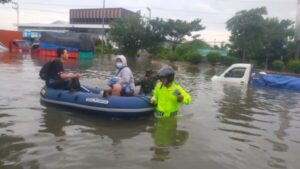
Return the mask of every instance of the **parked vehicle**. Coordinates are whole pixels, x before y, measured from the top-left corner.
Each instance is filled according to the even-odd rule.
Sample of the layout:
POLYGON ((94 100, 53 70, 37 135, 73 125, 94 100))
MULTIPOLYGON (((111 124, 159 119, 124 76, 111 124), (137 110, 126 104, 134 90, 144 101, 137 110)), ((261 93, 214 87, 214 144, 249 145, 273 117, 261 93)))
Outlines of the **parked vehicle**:
POLYGON ((233 64, 220 75, 216 75, 212 77, 212 81, 215 82, 224 82, 237 84, 246 85, 250 84, 251 85, 257 87, 270 87, 274 88, 287 89, 291 90, 300 91, 300 78, 288 75, 276 74, 269 74, 264 72, 260 72, 252 73, 252 68, 251 64, 233 64))
POLYGON ((13 40, 10 45, 10 52, 15 53, 29 53, 31 49, 30 45, 29 44, 29 43, 24 40, 13 40))
POLYGON ((223 74, 213 76, 212 79, 212 81, 228 82, 233 83, 239 83, 242 85, 248 85, 250 79, 251 69, 252 68, 251 64, 233 64, 222 73, 223 74))
POLYGON ((8 47, 7 49, 0 41, 0 53, 7 52, 8 51, 8 47))

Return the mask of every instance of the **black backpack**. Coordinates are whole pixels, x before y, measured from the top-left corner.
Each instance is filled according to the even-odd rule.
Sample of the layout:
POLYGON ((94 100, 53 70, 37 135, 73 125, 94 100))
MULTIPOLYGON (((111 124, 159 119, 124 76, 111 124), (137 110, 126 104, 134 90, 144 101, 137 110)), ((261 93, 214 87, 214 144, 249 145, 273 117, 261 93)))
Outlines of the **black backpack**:
POLYGON ((40 78, 43 80, 47 80, 48 79, 49 71, 51 68, 51 66, 53 62, 52 61, 47 63, 41 68, 41 69, 39 73, 40 78))

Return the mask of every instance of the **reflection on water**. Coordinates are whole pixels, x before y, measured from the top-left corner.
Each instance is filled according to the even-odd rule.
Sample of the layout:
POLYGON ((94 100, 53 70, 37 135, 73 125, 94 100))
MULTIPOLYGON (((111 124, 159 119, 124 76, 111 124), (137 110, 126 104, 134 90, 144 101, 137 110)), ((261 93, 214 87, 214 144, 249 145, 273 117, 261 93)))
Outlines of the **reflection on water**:
MULTIPOLYGON (((39 91, 44 83, 38 78, 38 72, 43 64, 47 62, 49 58, 37 56, 22 55, 0 54, 0 168, 41 168, 45 169, 64 168, 119 168, 141 169, 150 168, 199 168, 200 164, 204 168, 245 169, 260 168, 267 169, 298 168, 300 164, 298 157, 300 150, 300 138, 299 134, 300 126, 300 93, 290 91, 274 89, 262 89, 224 84, 215 84, 210 81, 211 76, 225 68, 212 68, 208 65, 188 66, 180 64, 176 65, 176 81, 182 85, 193 97, 193 103, 188 106, 182 106, 180 119, 157 120, 152 117, 143 119, 129 120, 111 120, 87 114, 83 111, 76 111, 47 105, 40 105, 39 91)), ((115 70, 114 64, 114 56, 95 57, 91 60, 69 60, 64 63, 67 71, 82 73, 81 82, 86 85, 100 86, 106 83, 115 70)), ((128 63, 134 73, 135 77, 141 77, 147 68, 158 70, 164 63, 149 60, 146 56, 137 58, 129 58, 128 63)))
POLYGON ((177 127, 177 120, 176 118, 173 118, 169 119, 160 119, 156 120, 156 122, 154 126, 151 130, 151 134, 155 144, 155 146, 150 150, 154 151, 153 157, 152 160, 159 161, 163 161, 170 158, 170 152, 173 148, 177 148, 185 143, 188 137, 188 132, 187 132, 183 130, 178 130, 177 127))
MULTIPOLYGON (((267 89, 263 90, 250 88, 245 91, 243 87, 237 86, 230 86, 224 85, 223 90, 224 94, 222 99, 219 102, 219 112, 216 116, 222 124, 218 129, 225 132, 228 132, 228 137, 233 140, 244 143, 254 148, 270 154, 269 158, 267 161, 268 166, 275 168, 288 168, 287 161, 280 153, 286 154, 289 150, 289 140, 284 137, 288 136, 287 131, 290 127, 290 121, 294 119, 290 115, 294 113, 288 108, 294 105, 298 105, 300 95, 291 91, 282 91, 274 89, 267 89)), ((236 147, 237 150, 242 152, 247 150, 240 149, 240 147, 236 147)))

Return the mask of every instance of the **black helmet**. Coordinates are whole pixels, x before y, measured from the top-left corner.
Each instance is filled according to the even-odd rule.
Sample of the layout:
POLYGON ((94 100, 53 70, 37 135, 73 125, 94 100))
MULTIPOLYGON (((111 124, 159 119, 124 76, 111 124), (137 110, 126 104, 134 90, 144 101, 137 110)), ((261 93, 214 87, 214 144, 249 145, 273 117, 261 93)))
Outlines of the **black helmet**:
POLYGON ((158 77, 161 78, 166 77, 169 83, 173 81, 174 81, 174 77, 175 75, 174 70, 170 67, 163 67, 165 68, 161 68, 158 73, 158 77))

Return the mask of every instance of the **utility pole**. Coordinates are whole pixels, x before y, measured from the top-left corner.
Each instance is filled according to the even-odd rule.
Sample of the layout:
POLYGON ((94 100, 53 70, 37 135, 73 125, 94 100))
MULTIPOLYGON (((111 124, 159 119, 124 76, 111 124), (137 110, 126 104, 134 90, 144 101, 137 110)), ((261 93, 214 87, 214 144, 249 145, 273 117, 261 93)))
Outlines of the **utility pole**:
POLYGON ((105 39, 104 41, 105 32, 104 25, 104 21, 105 17, 104 19, 105 5, 105 0, 103 0, 102 16, 102 51, 101 52, 103 57, 104 55, 104 43, 105 39))
POLYGON ((17 14, 17 28, 19 28, 19 4, 18 3, 13 1, 14 2, 10 2, 14 5, 16 6, 11 7, 16 10, 17 14))
POLYGON ((295 36, 296 48, 296 52, 295 59, 297 60, 299 59, 300 49, 300 0, 297 0, 297 9, 296 24, 295 36))

